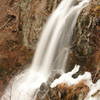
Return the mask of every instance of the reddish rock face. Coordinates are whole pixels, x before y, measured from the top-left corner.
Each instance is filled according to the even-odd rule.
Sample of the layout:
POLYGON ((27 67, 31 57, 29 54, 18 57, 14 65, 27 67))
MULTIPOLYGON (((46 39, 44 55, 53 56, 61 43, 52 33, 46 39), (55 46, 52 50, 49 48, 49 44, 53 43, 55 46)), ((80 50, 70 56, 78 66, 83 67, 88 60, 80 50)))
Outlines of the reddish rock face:
MULTIPOLYGON (((48 17, 51 13, 57 6, 61 0, 0 0, 0 91, 1 91, 3 91, 8 82, 12 77, 13 76, 20 71, 25 68, 24 66, 32 62, 31 61, 33 56, 34 50, 32 50, 32 47, 36 48, 36 44, 42 30, 43 26, 45 23, 48 17)), ((100 80, 100 67, 99 69, 100 63, 100 4, 99 6, 100 0, 92 0, 94 1, 89 4, 89 6, 84 9, 80 15, 77 21, 77 23, 74 32, 72 42, 72 47, 70 52, 69 55, 68 63, 66 69, 67 71, 73 68, 75 64, 77 64, 81 65, 81 72, 85 72, 82 70, 87 70, 92 72, 93 81, 96 82, 99 78, 100 80)), ((64 99, 62 100, 66 100, 66 98, 69 100, 73 100, 73 96, 76 99, 79 92, 79 89, 82 88, 84 96, 88 91, 88 87, 87 87, 82 83, 80 84, 72 87, 68 87, 66 84, 62 84, 53 89, 50 89, 49 91, 43 100, 61 100, 62 97, 64 99), (68 94, 66 93, 70 93, 70 95, 68 94)), ((36 100, 41 100, 38 96, 36 100)), ((0 94, 1 96, 2 92, 0 94)), ((48 86, 47 89, 48 91, 48 86)))
POLYGON ((52 88, 48 88, 47 91, 43 92, 45 93, 41 92, 46 89, 45 88, 46 88, 48 87, 44 87, 44 89, 42 90, 41 89, 37 95, 37 99, 35 100, 84 100, 84 99, 89 91, 88 85, 87 87, 84 83, 85 82, 80 82, 80 83, 73 86, 69 86, 65 83, 60 84, 54 88, 50 89, 52 88))
POLYGON ((23 42, 23 36, 20 29, 19 16, 19 7, 17 6, 18 0, 0 0, 0 97, 2 93, 2 92, 8 83, 11 78, 20 71, 26 67, 24 67, 25 65, 30 63, 33 55, 33 50, 23 45, 22 40, 23 42))
POLYGON ((24 66, 31 63, 32 58, 34 53, 34 51, 36 48, 37 41, 39 37, 43 27, 48 17, 51 13, 57 6, 61 0, 0 0, 0 91, 4 90, 5 86, 7 85, 9 80, 20 71, 25 68, 24 66))

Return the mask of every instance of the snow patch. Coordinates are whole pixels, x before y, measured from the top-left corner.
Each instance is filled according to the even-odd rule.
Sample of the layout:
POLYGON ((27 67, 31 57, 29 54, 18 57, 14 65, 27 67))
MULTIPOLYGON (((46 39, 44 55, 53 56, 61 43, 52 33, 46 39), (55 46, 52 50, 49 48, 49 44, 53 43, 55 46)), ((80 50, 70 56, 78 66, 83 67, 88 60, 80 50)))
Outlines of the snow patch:
POLYGON ((84 82, 89 88, 90 89, 88 94, 84 100, 100 100, 100 78, 97 82, 97 83, 94 84, 92 81, 91 74, 90 72, 86 72, 82 75, 80 75, 76 78, 73 78, 72 76, 79 71, 80 66, 78 65, 76 65, 72 71, 67 73, 62 74, 59 78, 54 80, 50 87, 53 88, 57 86, 59 84, 63 83, 67 83, 68 86, 76 85, 77 84, 81 81, 85 81, 84 82))
MULTIPOLYGON (((100 78, 96 83, 90 86, 90 90, 86 98, 84 99, 87 100, 100 100, 100 78)), ((87 85, 88 85, 88 84, 87 83, 87 85)))

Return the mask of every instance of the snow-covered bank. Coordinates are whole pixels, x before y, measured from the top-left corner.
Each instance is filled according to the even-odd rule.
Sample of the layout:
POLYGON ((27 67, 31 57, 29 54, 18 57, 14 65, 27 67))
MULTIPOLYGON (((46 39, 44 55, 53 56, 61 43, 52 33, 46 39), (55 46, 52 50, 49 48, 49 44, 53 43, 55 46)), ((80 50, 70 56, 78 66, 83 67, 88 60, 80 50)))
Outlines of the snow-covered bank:
POLYGON ((73 78, 72 76, 79 71, 80 66, 76 65, 74 69, 70 72, 62 74, 61 77, 57 78, 59 79, 53 80, 55 81, 51 84, 51 88, 53 88, 60 84, 65 83, 69 86, 75 85, 81 82, 81 81, 85 83, 84 84, 88 86, 89 88, 89 92, 85 99, 83 100, 100 100, 100 78, 95 84, 92 82, 91 73, 87 72, 86 71, 83 75, 79 75, 77 78, 73 78))

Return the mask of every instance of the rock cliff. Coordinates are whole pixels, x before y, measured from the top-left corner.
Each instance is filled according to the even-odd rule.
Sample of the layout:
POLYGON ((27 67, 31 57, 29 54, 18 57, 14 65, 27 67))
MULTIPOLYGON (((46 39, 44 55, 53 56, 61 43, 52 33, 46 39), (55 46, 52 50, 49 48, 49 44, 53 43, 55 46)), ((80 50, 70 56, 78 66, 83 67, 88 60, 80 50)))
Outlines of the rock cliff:
MULTIPOLYGON (((0 13, 2 13, 0 16, 0 91, 4 90, 5 87, 7 83, 18 71, 23 69, 25 65, 31 63, 32 57, 36 48, 36 45, 39 38, 44 25, 47 20, 47 19, 60 2, 62 0, 0 0, 0 13)), ((72 69, 75 65, 75 64, 79 64, 81 67, 81 69, 80 73, 82 73, 85 71, 89 71, 92 73, 93 81, 96 82, 99 78, 100 80, 100 0, 92 0, 90 4, 85 8, 83 10, 78 18, 76 26, 73 34, 71 47, 68 59, 66 66, 66 71, 68 71, 72 69)), ((67 84, 61 84, 56 87, 53 89, 50 88, 49 84, 42 84, 40 89, 41 89, 37 96, 37 100, 67 100, 65 99, 72 100, 83 100, 84 96, 88 93, 89 89, 88 88, 85 84, 81 83, 78 84, 72 87, 68 87, 67 84), (81 93, 80 89, 82 89, 81 93), (81 97, 81 99, 77 99, 81 97)))
POLYGON ((83 10, 78 18, 76 26, 74 30, 72 41, 70 54, 69 55, 69 60, 67 66, 68 70, 72 69, 72 67, 76 64, 78 64, 82 66, 82 70, 94 71, 92 70, 99 68, 100 68, 100 38, 99 40, 100 36, 100 7, 100 0, 92 0, 92 2, 85 8, 83 10))

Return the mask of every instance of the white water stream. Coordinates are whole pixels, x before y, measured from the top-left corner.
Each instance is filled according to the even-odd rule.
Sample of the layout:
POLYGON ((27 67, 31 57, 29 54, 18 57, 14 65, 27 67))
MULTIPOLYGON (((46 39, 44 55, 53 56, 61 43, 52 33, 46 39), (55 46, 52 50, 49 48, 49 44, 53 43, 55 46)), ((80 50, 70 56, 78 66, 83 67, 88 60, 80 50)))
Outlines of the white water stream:
POLYGON ((70 41, 73 33, 73 29, 76 23, 77 18, 79 15, 82 9, 88 4, 90 0, 81 0, 77 2, 77 0, 62 0, 62 1, 60 4, 50 17, 47 22, 42 33, 42 35, 38 44, 36 52, 34 57, 33 62, 29 69, 27 69, 20 74, 15 77, 11 82, 5 92, 1 99, 2 100, 35 100, 35 96, 33 96, 37 88, 39 88, 42 82, 46 82, 52 70, 62 70, 64 73, 64 67, 67 60, 68 50, 69 52, 70 46, 70 41))

